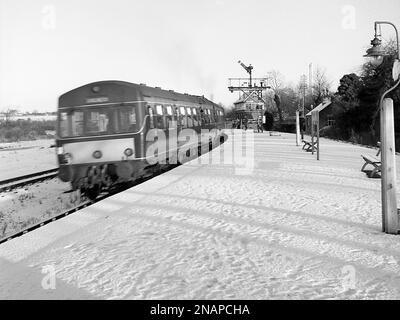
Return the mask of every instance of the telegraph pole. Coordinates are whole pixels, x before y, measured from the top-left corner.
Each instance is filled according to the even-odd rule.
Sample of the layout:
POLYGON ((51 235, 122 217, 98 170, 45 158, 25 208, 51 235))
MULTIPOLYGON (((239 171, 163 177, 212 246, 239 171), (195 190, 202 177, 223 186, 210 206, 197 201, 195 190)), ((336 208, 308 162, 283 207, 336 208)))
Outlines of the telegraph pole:
POLYGON ((304 74, 303 74, 300 79, 300 93, 302 96, 302 102, 301 111, 302 109, 301 116, 302 120, 303 118, 301 129, 301 134, 302 140, 304 137, 304 133, 305 117, 305 98, 307 83, 307 76, 304 74))
POLYGON ((313 93, 313 86, 312 77, 313 79, 312 72, 312 63, 310 63, 309 66, 309 92, 312 97, 313 93))

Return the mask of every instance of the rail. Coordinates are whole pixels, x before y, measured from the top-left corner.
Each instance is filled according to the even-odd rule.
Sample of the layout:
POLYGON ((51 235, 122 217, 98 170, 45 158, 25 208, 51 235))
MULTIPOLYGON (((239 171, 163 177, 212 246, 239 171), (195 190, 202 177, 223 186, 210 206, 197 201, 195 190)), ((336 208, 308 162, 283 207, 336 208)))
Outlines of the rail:
POLYGON ((11 190, 25 185, 30 184, 37 182, 42 181, 53 178, 57 176, 58 168, 53 168, 55 169, 51 169, 43 171, 25 175, 12 178, 0 181, 0 192, 6 191, 7 190, 11 190))

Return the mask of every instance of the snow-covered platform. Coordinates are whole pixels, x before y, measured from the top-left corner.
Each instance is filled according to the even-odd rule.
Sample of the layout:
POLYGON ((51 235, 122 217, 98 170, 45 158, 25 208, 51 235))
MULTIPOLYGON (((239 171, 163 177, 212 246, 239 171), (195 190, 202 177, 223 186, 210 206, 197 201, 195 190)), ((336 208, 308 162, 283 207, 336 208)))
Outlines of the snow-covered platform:
MULTIPOLYGON (((30 233, 0 245, 0 299, 45 299, 70 298, 117 299, 325 299, 346 298, 357 299, 382 298, 400 299, 400 237, 381 233, 380 179, 370 179, 360 171, 363 161, 359 154, 374 154, 376 150, 322 139, 320 160, 296 146, 294 134, 274 136, 265 133, 254 135, 254 161, 247 171, 239 170, 232 164, 220 163, 209 165, 194 160, 153 179, 30 233)), ((230 149, 231 138, 224 145, 225 151, 230 149)), ((221 152, 221 148, 216 148, 210 154, 221 152)))

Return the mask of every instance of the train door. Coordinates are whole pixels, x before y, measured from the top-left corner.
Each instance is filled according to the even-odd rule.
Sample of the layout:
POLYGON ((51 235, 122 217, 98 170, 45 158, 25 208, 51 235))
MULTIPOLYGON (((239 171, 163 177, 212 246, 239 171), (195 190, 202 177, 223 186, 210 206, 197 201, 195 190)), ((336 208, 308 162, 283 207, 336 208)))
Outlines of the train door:
POLYGON ((166 105, 164 111, 166 123, 166 128, 165 132, 167 141, 168 158, 169 163, 176 163, 176 156, 177 155, 172 152, 177 149, 176 143, 177 145, 177 126, 176 115, 174 116, 175 112, 176 112, 174 108, 170 105, 166 105))
POLYGON ((190 107, 186 107, 187 119, 187 126, 188 128, 192 128, 193 126, 192 110, 190 107))
POLYGON ((164 117, 163 106, 161 105, 156 105, 156 117, 155 115, 156 121, 156 128, 162 130, 166 129, 165 128, 164 117))
POLYGON ((148 105, 147 110, 147 114, 148 118, 147 122, 148 126, 148 129, 144 138, 145 142, 143 145, 145 145, 144 153, 141 157, 145 156, 149 164, 155 164, 153 163, 158 159, 153 157, 158 157, 158 151, 153 154, 153 152, 148 150, 152 150, 155 149, 153 145, 158 138, 157 136, 156 127, 156 120, 155 111, 153 106, 148 105))
POLYGON ((176 126, 178 134, 182 130, 181 119, 179 108, 178 106, 174 106, 174 112, 175 110, 174 114, 176 123, 176 126))
POLYGON ((174 119, 173 110, 172 106, 168 105, 166 106, 164 112, 165 110, 166 125, 166 129, 172 129, 176 128, 176 122, 174 119))
POLYGON ((208 108, 204 108, 204 123, 206 128, 209 128, 210 126, 210 121, 209 110, 208 108))
POLYGON ((209 109, 210 115, 210 119, 212 126, 214 126, 216 121, 215 114, 215 108, 213 107, 209 109))
POLYGON ((148 121, 149 125, 149 129, 154 129, 155 127, 154 115, 154 111, 152 107, 153 106, 148 106, 148 110, 149 122, 148 121))
POLYGON ((205 123, 205 111, 201 106, 199 109, 199 116, 200 126, 203 127, 204 127, 205 123))
POLYGON ((164 107, 161 105, 157 105, 155 106, 156 110, 156 125, 157 131, 158 153, 158 159, 160 163, 166 163, 167 153, 166 155, 167 148, 166 125, 166 121, 164 113, 164 107))

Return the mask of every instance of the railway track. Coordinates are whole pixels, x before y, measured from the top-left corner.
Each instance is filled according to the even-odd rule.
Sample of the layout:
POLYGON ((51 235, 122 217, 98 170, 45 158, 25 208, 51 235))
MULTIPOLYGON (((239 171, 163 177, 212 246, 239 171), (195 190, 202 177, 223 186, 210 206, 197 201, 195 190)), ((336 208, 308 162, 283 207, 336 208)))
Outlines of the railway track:
MULTIPOLYGON (((53 217, 40 222, 33 225, 15 233, 0 239, 0 244, 1 244, 15 238, 23 235, 29 232, 39 228, 51 222, 55 221, 59 219, 67 216, 70 214, 90 205, 90 204, 95 203, 92 201, 86 201, 76 206, 53 217)), ((96 202, 101 200, 105 198, 107 196, 103 196, 103 198, 99 197, 99 199, 96 199, 96 202)))
POLYGON ((47 170, 17 177, 0 181, 0 192, 13 190, 13 189, 34 183, 46 180, 53 178, 57 176, 58 168, 54 168, 54 169, 47 170))
MULTIPOLYGON (((9 235, 5 237, 0 239, 0 244, 4 243, 8 241, 23 235, 34 230, 44 226, 52 222, 60 219, 80 210, 104 199, 111 196, 123 191, 131 187, 135 186, 144 182, 175 167, 175 165, 171 165, 169 168, 163 169, 158 172, 144 178, 141 178, 130 184, 125 185, 120 187, 121 188, 114 189, 106 193, 102 193, 94 200, 86 200, 79 204, 67 210, 52 217, 32 225, 22 230, 9 235)), ((48 170, 41 173, 44 173, 50 175, 52 170, 48 170)), ((18 177, 14 179, 8 179, 18 181, 18 177)), ((58 173, 53 173, 54 177, 58 173)), ((1 180, 0 185, 4 182, 1 180)), ((50 177, 42 179, 48 179, 52 177, 50 177)), ((33 175, 27 175, 30 176, 35 176, 33 175)), ((56 171, 58 169, 53 169, 56 171)))

